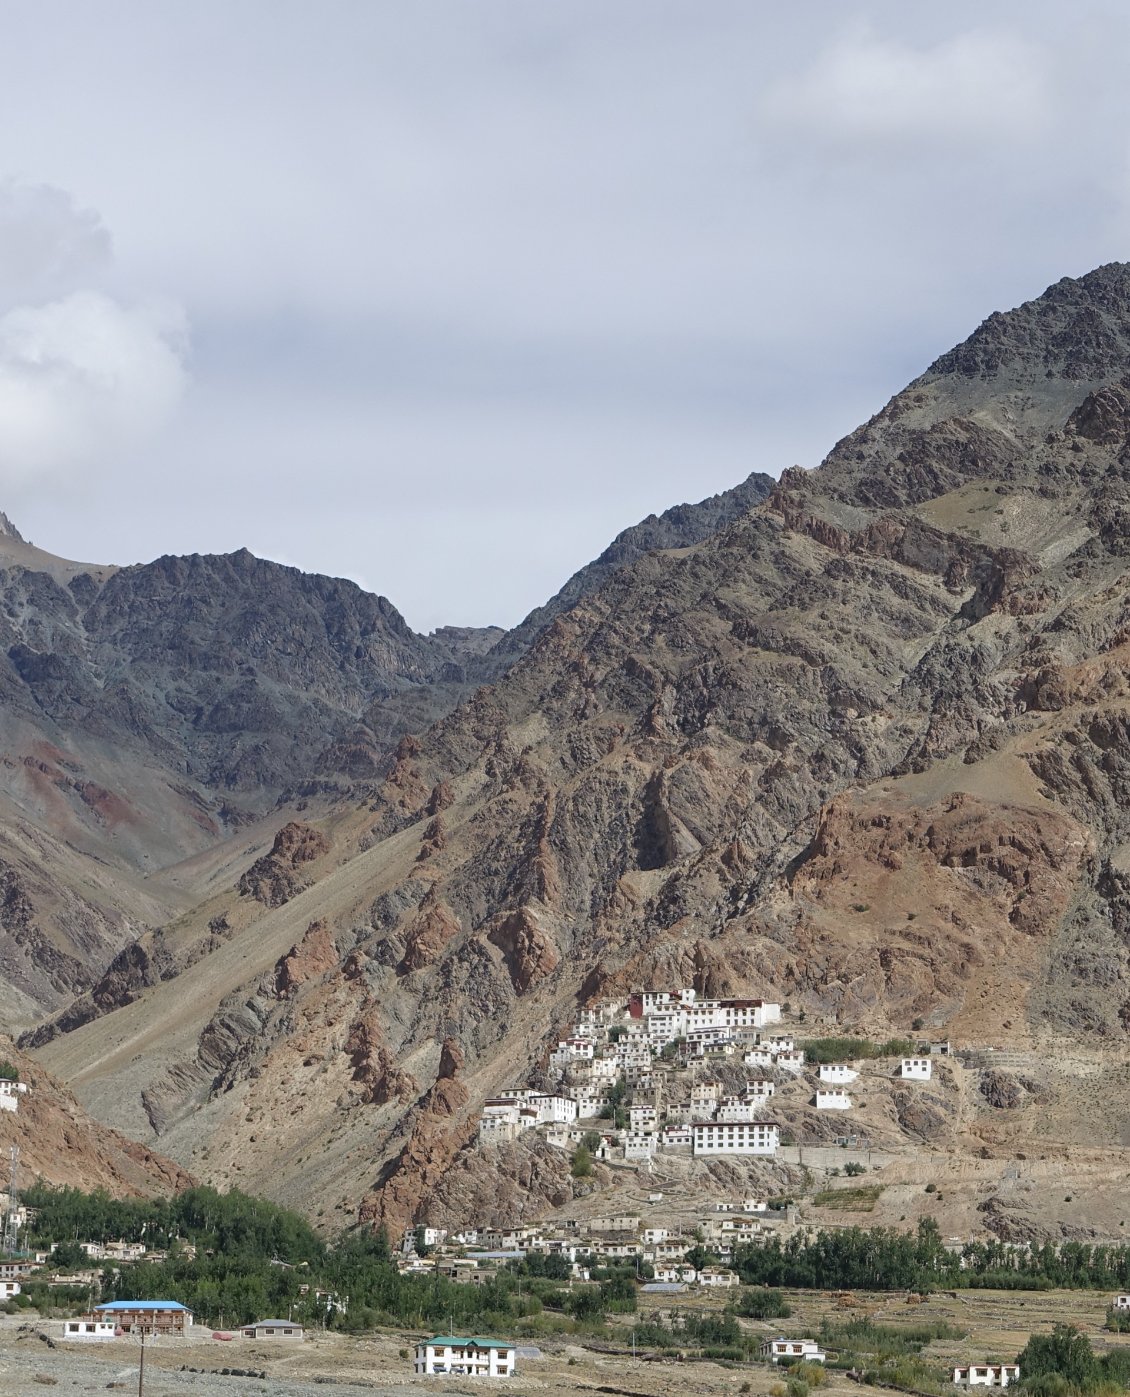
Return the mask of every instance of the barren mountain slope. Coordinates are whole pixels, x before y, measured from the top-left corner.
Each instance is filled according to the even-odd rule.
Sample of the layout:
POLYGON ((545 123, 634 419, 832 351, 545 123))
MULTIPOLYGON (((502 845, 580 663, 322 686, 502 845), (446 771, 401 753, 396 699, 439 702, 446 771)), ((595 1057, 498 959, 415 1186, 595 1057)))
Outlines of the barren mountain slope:
MULTIPOLYGON (((273 809, 287 790, 313 801, 374 782, 382 759, 406 729, 425 727, 473 689, 474 671, 498 675, 521 653, 537 629, 532 620, 499 655, 488 655, 501 630, 446 627, 427 637, 413 634, 390 603, 342 580, 307 575, 240 552, 227 557, 162 558, 149 565, 121 569, 71 562, 33 548, 4 517, 0 525, 0 831, 0 874, 6 899, 0 913, 0 1022, 19 1028, 95 985, 119 950, 176 927, 186 955, 194 954, 178 918, 213 890, 209 879, 231 851, 268 845, 282 823, 273 809)), ((725 495, 676 509, 625 532, 604 557, 566 585, 570 595, 580 595, 624 559, 649 546, 693 542, 767 489, 768 477, 753 478, 725 495)))
POLYGON ((33 1179, 87 1189, 104 1189, 116 1196, 151 1196, 171 1193, 192 1185, 193 1178, 168 1158, 92 1120, 67 1089, 49 1075, 40 1064, 17 1051, 8 1039, 0 1036, 0 1059, 14 1065, 28 1090, 18 1098, 18 1110, 0 1112, 0 1158, 5 1163, 1 1189, 7 1190, 10 1150, 14 1145, 19 1151, 19 1179, 26 1183, 33 1179))
MULTIPOLYGON (((212 1178, 234 1177, 286 1199, 348 1210, 398 1224, 425 1210, 472 1130, 476 1103, 533 1070, 579 1003, 645 982, 771 994, 816 1020, 881 1031, 922 1021, 972 1043, 998 1043, 1039 1056, 1072 1039, 1097 1056, 1123 1043, 1130 1014, 1127 676, 1130 598, 1124 559, 1130 454, 1130 269, 1117 265, 1056 286, 1037 301, 989 321, 835 449, 819 472, 788 471, 768 501, 698 545, 639 558, 552 622, 510 672, 418 738, 403 737, 375 799, 313 820, 327 843, 290 901, 248 915, 246 891, 217 894, 240 934, 118 1010, 48 1044, 42 1055, 110 1120, 157 1126, 168 1148, 212 1178)), ((1099 1114, 1023 1114, 1006 1137, 1094 1138, 1099 1114)), ((983 1149, 996 1106, 978 1094, 946 1127, 947 1149, 983 1149)), ((891 1140, 915 1129, 892 1104, 891 1140)))

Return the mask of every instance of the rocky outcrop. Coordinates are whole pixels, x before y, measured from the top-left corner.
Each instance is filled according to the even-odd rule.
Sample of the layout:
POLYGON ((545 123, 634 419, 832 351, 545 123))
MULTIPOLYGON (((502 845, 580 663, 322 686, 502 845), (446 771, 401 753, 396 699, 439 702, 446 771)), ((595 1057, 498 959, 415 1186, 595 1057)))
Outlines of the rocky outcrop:
POLYGON ((536 915, 528 908, 523 908, 503 918, 499 925, 490 933, 489 940, 501 949, 516 993, 525 994, 533 984, 551 974, 559 964, 560 956, 552 940, 539 924, 536 915))
POLYGON ((399 966, 402 973, 412 973, 434 963, 448 944, 459 935, 462 929, 460 921, 443 900, 435 900, 423 906, 409 924, 405 932, 405 950, 399 966))
POLYGON ((280 906, 308 886, 300 871, 303 865, 316 861, 329 851, 329 842, 319 830, 305 823, 292 821, 279 831, 269 852, 250 866, 239 879, 238 888, 240 895, 252 897, 270 908, 280 906))
POLYGON ((273 991, 278 999, 292 998, 301 986, 311 980, 318 979, 337 967, 339 962, 338 950, 331 932, 323 919, 309 924, 302 938, 275 966, 273 991))

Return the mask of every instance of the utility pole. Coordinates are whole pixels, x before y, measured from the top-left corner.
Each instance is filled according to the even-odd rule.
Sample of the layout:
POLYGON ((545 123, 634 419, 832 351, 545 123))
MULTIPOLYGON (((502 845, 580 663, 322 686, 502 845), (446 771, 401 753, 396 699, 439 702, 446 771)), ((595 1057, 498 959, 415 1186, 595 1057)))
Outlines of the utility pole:
POLYGON ((143 1397, 144 1391, 144 1366, 145 1344, 145 1331, 143 1326, 141 1332, 138 1397, 143 1397))

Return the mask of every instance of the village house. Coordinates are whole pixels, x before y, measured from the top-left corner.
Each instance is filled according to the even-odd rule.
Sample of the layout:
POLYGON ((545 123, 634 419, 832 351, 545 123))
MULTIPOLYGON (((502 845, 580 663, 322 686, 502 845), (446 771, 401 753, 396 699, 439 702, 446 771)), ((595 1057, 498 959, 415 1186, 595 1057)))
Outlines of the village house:
POLYGON ((762 1121, 744 1123, 727 1123, 699 1122, 692 1125, 692 1148, 695 1156, 712 1155, 775 1155, 779 1146, 780 1130, 778 1124, 762 1121))
POLYGON ((27 1084, 10 1078, 0 1078, 0 1109, 14 1112, 18 1112, 19 1097, 28 1091, 27 1084))
POLYGON ((120 1331, 114 1322, 109 1320, 94 1320, 78 1319, 64 1321, 61 1337, 66 1340, 99 1341, 114 1339, 120 1331))
POLYGON ((749 1122, 754 1120, 759 1110, 760 1102, 751 1100, 746 1100, 735 1097, 726 1097, 719 1103, 716 1113, 716 1120, 720 1122, 749 1122))
POLYGON ((95 1306, 92 1313, 80 1317, 87 1320, 113 1321, 123 1332, 154 1335, 180 1335, 193 1325, 193 1312, 177 1302, 157 1299, 126 1299, 95 1306))
POLYGON ((635 1233, 639 1231, 641 1220, 638 1215, 614 1215, 610 1216, 596 1217, 589 1220, 585 1229, 591 1234, 598 1233, 628 1232, 635 1233))
POLYGON ((667 1284, 694 1284, 698 1274, 694 1267, 676 1264, 657 1264, 654 1268, 654 1278, 656 1282, 667 1284))
POLYGON ((427 1250, 440 1246, 447 1238, 448 1234, 447 1229, 422 1226, 407 1226, 402 1234, 401 1251, 406 1254, 414 1252, 421 1243, 427 1250))
POLYGON ((775 1364, 785 1361, 803 1361, 824 1363, 827 1357, 815 1341, 803 1339, 788 1339, 777 1337, 765 1341, 760 1345, 759 1352, 761 1357, 775 1364))
POLYGON ((243 1337, 248 1339, 279 1340, 291 1342, 301 1342, 304 1337, 304 1329, 300 1323, 275 1319, 264 1319, 242 1327, 240 1332, 243 1337))
POLYGON ((108 1260, 123 1263, 135 1262, 146 1258, 148 1249, 145 1244, 138 1242, 112 1241, 104 1243, 84 1242, 78 1244, 91 1260, 108 1260))
POLYGON ((38 1263, 28 1260, 17 1260, 0 1262, 0 1279, 10 1280, 26 1276, 36 1269, 38 1263))
POLYGON ((414 1370, 417 1375, 447 1375, 504 1377, 514 1375, 516 1352, 512 1345, 488 1338, 461 1338, 450 1336, 438 1336, 417 1345, 414 1370))
POLYGON ((898 1075, 904 1079, 927 1081, 932 1079, 932 1063, 929 1057, 903 1058, 900 1063, 898 1075))
POLYGON ((13 1280, 0 1280, 0 1302, 5 1302, 10 1300, 17 1296, 21 1293, 21 1285, 19 1281, 13 1280))
POLYGON ((743 1057, 743 1064, 749 1067, 768 1068, 774 1065, 774 1055, 768 1048, 756 1047, 745 1053, 743 1057))
POLYGON ((1018 1364, 1002 1363, 987 1363, 985 1364, 953 1367, 952 1380, 955 1385, 969 1387, 976 1386, 1005 1387, 1020 1381, 1020 1368, 1018 1364))
POLYGON ((818 1089, 815 1093, 814 1103, 817 1110, 832 1109, 850 1110, 851 1100, 844 1088, 836 1087, 823 1090, 818 1089))
POLYGON ((710 1288, 732 1288, 740 1286, 740 1277, 734 1272, 726 1268, 705 1267, 698 1274, 696 1282, 700 1286, 710 1288))
POLYGON ((783 1070, 796 1073, 803 1071, 805 1063, 805 1055, 803 1050, 793 1050, 791 1051, 783 1051, 775 1054, 773 1060, 775 1066, 783 1070))
POLYGON ((859 1075, 858 1071, 845 1064, 837 1063, 821 1064, 818 1069, 818 1076, 820 1081, 826 1083, 842 1084, 851 1082, 857 1079, 859 1075))
POLYGON ((642 1104, 630 1106, 628 1114, 631 1132, 641 1133, 654 1131, 658 1122, 658 1115, 655 1105, 642 1104))
POLYGON ((1126 1311, 1130 1310, 1130 1294, 1118 1294, 1114 1296, 1111 1307, 1117 1311, 1126 1311))
POLYGON ((530 1097, 528 1103, 537 1113, 537 1124, 555 1123, 560 1124, 569 1124, 576 1120, 578 1113, 578 1103, 571 1097, 558 1094, 538 1094, 530 1097))
POLYGON ((689 1148, 692 1144, 692 1126, 688 1123, 666 1125, 659 1133, 659 1137, 664 1148, 689 1148))
POLYGON ((658 1137, 653 1133, 645 1133, 627 1132, 624 1137, 624 1160, 650 1159, 656 1154, 659 1143, 658 1137))
POLYGON ((642 1234, 642 1240, 645 1245, 653 1246, 666 1241, 669 1235, 668 1229, 664 1227, 648 1227, 643 1229, 642 1234))
POLYGON ((745 1092, 747 1097, 754 1101, 763 1102, 774 1095, 776 1089, 775 1084, 772 1080, 763 1078, 756 1078, 745 1081, 745 1092))

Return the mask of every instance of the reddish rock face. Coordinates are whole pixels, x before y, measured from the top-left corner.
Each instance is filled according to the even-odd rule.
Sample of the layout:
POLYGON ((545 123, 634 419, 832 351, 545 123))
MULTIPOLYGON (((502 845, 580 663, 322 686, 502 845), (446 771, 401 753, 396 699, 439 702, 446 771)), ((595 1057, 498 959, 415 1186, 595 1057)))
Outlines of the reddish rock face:
POLYGON ((278 999, 290 998, 301 985, 312 979, 317 979, 337 967, 339 959, 335 941, 326 923, 320 920, 309 925, 301 941, 276 963, 274 989, 278 999))
POLYGON ((406 947, 399 967, 405 973, 410 973, 434 963, 445 948, 462 930, 459 920, 444 902, 435 902, 420 913, 410 924, 406 932, 406 947))
POLYGON ((560 963, 558 951, 545 931, 540 927, 529 909, 524 908, 504 918, 488 938, 503 951, 515 991, 523 995, 538 981, 550 975, 560 963))
POLYGON ((240 878, 238 890, 241 895, 252 897, 269 907, 281 906, 307 885, 298 870, 328 853, 330 846, 325 836, 312 825, 291 821, 278 832, 270 852, 255 862, 240 878))

